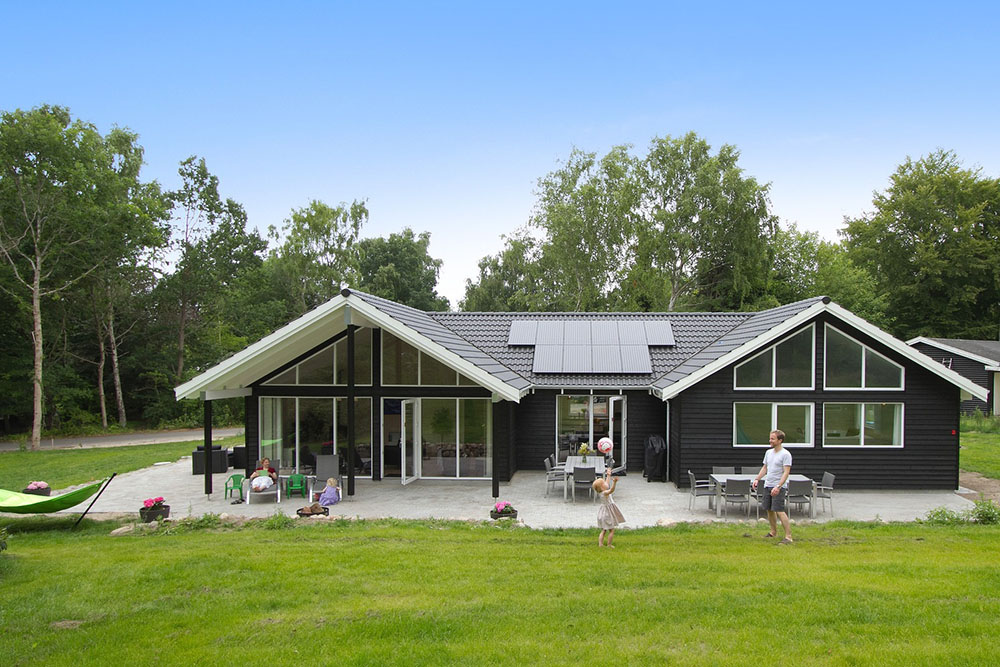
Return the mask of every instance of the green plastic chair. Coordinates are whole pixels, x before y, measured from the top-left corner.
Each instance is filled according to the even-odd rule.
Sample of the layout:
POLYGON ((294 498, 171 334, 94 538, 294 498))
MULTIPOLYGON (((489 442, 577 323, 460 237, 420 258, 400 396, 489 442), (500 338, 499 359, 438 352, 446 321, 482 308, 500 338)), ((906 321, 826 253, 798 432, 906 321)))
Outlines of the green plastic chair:
POLYGON ((239 493, 239 499, 244 501, 242 487, 245 476, 242 474, 233 474, 227 480, 224 487, 225 493, 224 497, 227 498, 231 497, 234 492, 239 493))
POLYGON ((302 474, 296 473, 290 475, 287 480, 286 487, 286 495, 290 496, 294 493, 300 493, 303 498, 307 497, 307 487, 306 476, 302 474))

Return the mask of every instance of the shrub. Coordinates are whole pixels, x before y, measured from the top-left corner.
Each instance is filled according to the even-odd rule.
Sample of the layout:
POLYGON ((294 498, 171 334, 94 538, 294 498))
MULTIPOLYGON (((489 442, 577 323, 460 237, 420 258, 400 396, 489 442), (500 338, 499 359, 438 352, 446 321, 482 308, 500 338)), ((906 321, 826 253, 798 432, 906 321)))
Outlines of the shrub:
POLYGON ((8 533, 5 527, 0 529, 0 553, 7 549, 7 541, 8 533))
POLYGON ((1000 433, 1000 416, 988 416, 978 411, 970 415, 963 415, 960 419, 960 428, 962 432, 968 432, 972 431, 986 433, 1000 433))
POLYGON ((981 498, 980 500, 976 501, 973 508, 969 509, 966 513, 969 521, 982 524, 996 524, 1000 523, 1000 506, 993 500, 981 498))
POLYGON ((946 525, 955 525, 963 523, 965 520, 962 513, 951 510, 942 506, 933 509, 928 512, 924 521, 929 524, 946 525))
POLYGON ((279 530, 291 528, 296 525, 295 519, 284 514, 276 513, 263 521, 263 528, 271 530, 279 530))

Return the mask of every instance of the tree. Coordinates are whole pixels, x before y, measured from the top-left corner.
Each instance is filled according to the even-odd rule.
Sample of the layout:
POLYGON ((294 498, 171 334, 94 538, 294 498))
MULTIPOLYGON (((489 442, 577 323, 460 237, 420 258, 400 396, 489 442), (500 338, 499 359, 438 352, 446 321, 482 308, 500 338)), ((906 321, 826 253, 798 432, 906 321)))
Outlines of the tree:
POLYGON ((37 450, 41 436, 43 387, 43 338, 42 299, 55 299, 104 263, 108 247, 123 233, 122 226, 128 219, 129 196, 139 173, 130 167, 141 162, 141 150, 133 133, 116 128, 103 137, 93 125, 72 119, 68 108, 44 106, 26 112, 21 110, 0 114, 0 254, 10 268, 14 279, 11 295, 21 303, 29 302, 32 317, 33 371, 33 411, 31 447, 37 450))
POLYGON ((535 241, 527 232, 523 231, 505 239, 505 248, 495 255, 482 258, 478 263, 479 275, 475 283, 467 279, 465 295, 459 307, 464 311, 497 312, 521 312, 539 309, 535 300, 536 290, 540 279, 537 259, 538 249, 535 241))
POLYGON ((893 320, 893 333, 903 339, 919 335, 981 339, 997 339, 1000 320, 1000 193, 1000 180, 985 177, 979 169, 965 169, 954 152, 939 150, 916 161, 909 158, 893 173, 888 189, 874 194, 874 212, 848 221, 842 233, 850 260, 876 278, 879 292, 887 296, 887 315, 893 320))
POLYGON ((436 289, 442 260, 431 257, 428 252, 430 232, 423 232, 417 237, 410 228, 404 228, 402 232, 390 234, 388 238, 375 238, 363 239, 358 242, 360 288, 375 295, 426 311, 446 311, 449 306, 448 299, 437 294, 436 289))
POLYGON ((709 310, 737 310, 754 308, 765 293, 771 262, 770 244, 776 230, 776 218, 768 212, 768 187, 745 175, 738 166, 739 152, 734 146, 724 145, 713 155, 709 144, 693 132, 679 138, 653 138, 647 155, 639 165, 638 176, 640 197, 632 230, 631 242, 635 248, 635 262, 628 281, 629 299, 643 310, 673 310, 679 307, 692 307, 709 310))
MULTIPOLYGON (((314 199, 307 207, 293 210, 281 230, 284 240, 279 248, 272 252, 271 260, 274 264, 275 278, 289 296, 293 317, 299 316, 333 297, 345 284, 358 284, 359 262, 357 244, 361 228, 367 220, 369 214, 364 202, 354 201, 348 206, 345 202, 334 208, 314 199)), ((277 230, 271 226, 270 235, 275 241, 280 238, 277 230)))

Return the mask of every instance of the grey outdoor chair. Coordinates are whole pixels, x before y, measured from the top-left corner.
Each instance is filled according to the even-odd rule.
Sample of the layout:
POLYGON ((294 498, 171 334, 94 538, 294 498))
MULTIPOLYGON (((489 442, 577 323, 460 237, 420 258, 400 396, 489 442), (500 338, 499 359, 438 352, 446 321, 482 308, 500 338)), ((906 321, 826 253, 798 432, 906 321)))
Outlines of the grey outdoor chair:
POLYGON ((550 487, 554 485, 557 482, 561 482, 565 484, 566 476, 566 472, 564 468, 554 466, 552 462, 554 456, 550 455, 544 459, 544 463, 546 470, 546 490, 545 495, 548 495, 550 487))
POLYGON ((813 482, 809 480, 790 480, 788 484, 787 501, 789 505, 796 505, 800 506, 813 503, 813 482))
POLYGON ((697 480, 693 472, 688 470, 690 486, 689 511, 693 511, 693 504, 697 497, 709 497, 709 510, 713 505, 713 498, 717 494, 711 481, 707 479, 703 480, 697 480))
MULTIPOLYGON (((279 478, 272 486, 265 490, 260 492, 252 491, 251 486, 251 480, 248 476, 244 481, 246 503, 250 504, 256 501, 261 501, 272 498, 274 502, 280 503, 280 489, 281 483, 279 478)), ((280 474, 280 460, 271 459, 270 462, 270 467, 280 474)), ((260 460, 256 465, 260 465, 260 460)))
POLYGON ((831 517, 833 517, 833 507, 832 498, 835 475, 829 472, 824 472, 821 483, 816 488, 816 497, 821 500, 824 513, 825 511, 826 500, 830 500, 830 509, 831 517))
POLYGON ((713 466, 712 471, 713 474, 736 474, 736 468, 733 466, 713 466))
POLYGON ((750 480, 742 479, 727 479, 723 493, 723 500, 725 504, 725 513, 728 518, 728 504, 733 504, 746 505, 746 514, 749 519, 750 499, 750 495, 751 489, 750 484, 750 480))
POLYGON ((573 500, 575 503, 576 497, 576 492, 577 488, 584 489, 590 494, 593 500, 595 497, 593 491, 593 484, 596 478, 596 469, 592 467, 573 467, 573 500))
MULTIPOLYGON (((343 479, 340 473, 340 458, 339 454, 331 454, 327 455, 316 455, 315 477, 312 492, 318 487, 325 487, 326 480, 332 477, 337 480, 339 488, 344 489, 343 479)), ((341 495, 343 500, 344 495, 342 491, 341 495)))
POLYGON ((740 474, 755 474, 759 472, 762 466, 740 466, 740 474))

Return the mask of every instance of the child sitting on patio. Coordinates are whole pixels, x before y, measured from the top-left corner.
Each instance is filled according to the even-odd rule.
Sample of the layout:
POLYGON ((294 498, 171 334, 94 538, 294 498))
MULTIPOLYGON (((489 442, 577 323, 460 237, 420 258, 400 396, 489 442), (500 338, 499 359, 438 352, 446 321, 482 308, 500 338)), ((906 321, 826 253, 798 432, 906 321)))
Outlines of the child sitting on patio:
POLYGON ((320 505, 326 507, 331 506, 341 501, 340 490, 336 478, 330 477, 327 481, 325 487, 318 500, 320 505))
POLYGON ((618 481, 617 477, 611 477, 610 469, 606 469, 603 477, 595 480, 593 484, 593 490, 599 494, 601 503, 598 513, 598 526, 601 530, 599 537, 599 546, 605 546, 605 535, 607 534, 606 546, 613 548, 612 542, 615 529, 618 524, 625 522, 625 519, 612 497, 618 481))

